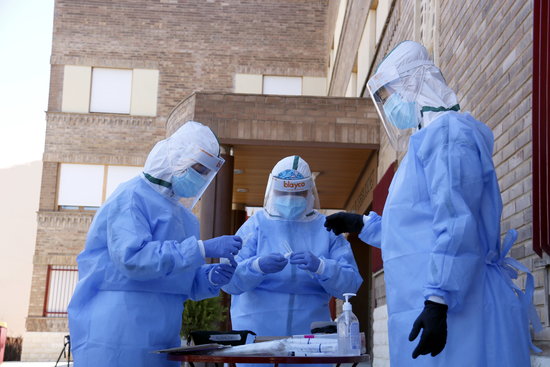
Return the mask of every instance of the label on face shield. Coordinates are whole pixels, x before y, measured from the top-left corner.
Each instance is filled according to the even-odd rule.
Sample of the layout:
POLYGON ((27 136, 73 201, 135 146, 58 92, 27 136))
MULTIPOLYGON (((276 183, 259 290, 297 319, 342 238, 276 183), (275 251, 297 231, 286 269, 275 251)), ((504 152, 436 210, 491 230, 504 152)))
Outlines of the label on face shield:
POLYGON ((305 191, 310 189, 312 184, 311 178, 292 180, 279 179, 274 177, 273 180, 273 188, 279 191, 290 192, 305 191))

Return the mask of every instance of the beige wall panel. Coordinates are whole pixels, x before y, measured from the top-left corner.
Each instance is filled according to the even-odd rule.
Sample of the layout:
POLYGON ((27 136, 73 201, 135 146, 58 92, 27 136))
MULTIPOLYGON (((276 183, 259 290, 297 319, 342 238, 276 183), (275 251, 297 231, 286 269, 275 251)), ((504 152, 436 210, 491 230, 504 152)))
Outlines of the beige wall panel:
POLYGON ((62 112, 88 113, 89 109, 91 80, 91 66, 86 66, 66 65, 64 71, 62 106, 62 112))
MULTIPOLYGON (((367 78, 375 51, 376 19, 376 10, 370 10, 363 33, 358 52, 357 63, 358 63, 357 78, 357 96, 360 96, 363 87, 367 78)), ((365 91, 365 96, 368 95, 368 91, 365 91)))
POLYGON ((373 197, 373 190, 377 183, 377 169, 378 162, 377 153, 374 151, 373 156, 369 157, 366 167, 347 203, 345 210, 351 212, 362 214, 366 212, 367 208, 371 205, 373 197))
POLYGON ((331 49, 329 57, 330 61, 327 74, 328 78, 327 79, 327 92, 331 81, 337 50, 338 50, 340 37, 342 30, 345 13, 346 12, 347 0, 341 0, 337 11, 336 20, 333 38, 333 48, 331 49))
POLYGON ((376 10, 376 43, 378 43, 383 30, 383 28, 389 13, 391 2, 390 0, 379 0, 377 9, 376 10))
POLYGON ((334 49, 337 50, 339 45, 339 41, 342 30, 347 4, 348 0, 341 0, 338 12, 336 23, 334 38, 334 49))
POLYGON ((345 97, 356 97, 357 85, 357 75, 356 73, 352 73, 350 76, 350 77, 347 89, 345 95, 345 97))
POLYGON ((157 112, 157 104, 159 72, 159 70, 141 69, 134 69, 132 76, 132 87, 130 115, 156 116, 157 112))
POLYGON ((325 77, 303 77, 302 86, 302 95, 311 96, 327 96, 327 81, 325 77))
POLYGON ((263 79, 263 75, 259 74, 243 74, 237 73, 239 74, 235 74, 234 91, 236 93, 258 94, 262 94, 263 79))

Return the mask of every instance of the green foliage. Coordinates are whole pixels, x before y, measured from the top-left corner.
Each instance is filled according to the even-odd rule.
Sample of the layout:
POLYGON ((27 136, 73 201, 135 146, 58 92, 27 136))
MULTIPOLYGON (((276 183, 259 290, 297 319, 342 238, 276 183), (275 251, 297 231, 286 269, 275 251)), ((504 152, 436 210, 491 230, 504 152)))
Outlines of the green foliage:
POLYGON ((222 298, 219 294, 217 297, 210 298, 199 301, 187 300, 184 304, 184 311, 182 317, 182 326, 180 332, 180 334, 183 338, 188 339, 190 332, 198 330, 219 330, 221 322, 225 321, 227 313, 227 307, 224 307, 222 303, 222 298))

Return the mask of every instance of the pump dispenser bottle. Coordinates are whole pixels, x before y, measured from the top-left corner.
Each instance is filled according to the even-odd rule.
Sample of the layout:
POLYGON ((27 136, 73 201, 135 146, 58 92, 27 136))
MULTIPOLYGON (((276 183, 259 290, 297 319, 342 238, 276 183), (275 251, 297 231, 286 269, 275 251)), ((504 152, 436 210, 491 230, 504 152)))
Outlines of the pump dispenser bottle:
POLYGON ((343 306, 343 311, 340 315, 337 320, 338 346, 338 355, 351 355, 355 356, 361 354, 361 342, 359 328, 359 323, 357 318, 353 313, 351 303, 349 303, 349 298, 356 295, 352 293, 344 293, 343 295, 345 299, 343 306))

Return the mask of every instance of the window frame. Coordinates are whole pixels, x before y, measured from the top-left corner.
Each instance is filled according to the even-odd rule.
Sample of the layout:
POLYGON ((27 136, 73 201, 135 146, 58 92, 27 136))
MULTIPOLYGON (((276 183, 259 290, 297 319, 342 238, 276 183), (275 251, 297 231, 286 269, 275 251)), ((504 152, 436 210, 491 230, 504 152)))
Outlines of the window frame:
POLYGON ((47 269, 46 284, 43 312, 43 317, 55 318, 66 317, 68 312, 67 311, 68 305, 78 282, 78 267, 75 265, 53 265, 49 264, 47 269), (51 282, 54 271, 65 272, 77 272, 76 279, 74 279, 66 286, 62 290, 60 294, 62 299, 55 301, 57 306, 59 306, 58 302, 66 302, 65 311, 49 311, 50 305, 50 299, 52 296, 51 282))

